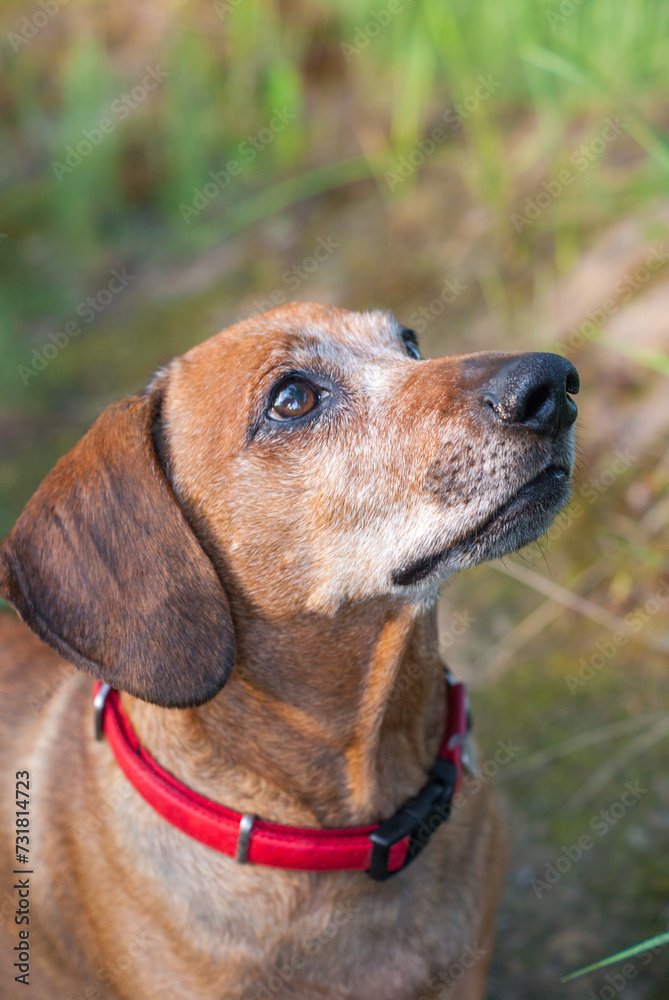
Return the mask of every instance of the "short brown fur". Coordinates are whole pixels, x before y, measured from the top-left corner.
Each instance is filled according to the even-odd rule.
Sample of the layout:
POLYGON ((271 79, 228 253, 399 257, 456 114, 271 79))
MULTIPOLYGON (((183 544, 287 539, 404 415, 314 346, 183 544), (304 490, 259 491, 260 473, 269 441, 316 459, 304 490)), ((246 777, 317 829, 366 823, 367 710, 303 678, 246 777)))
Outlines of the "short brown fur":
MULTIPOLYGON (((0 618, 4 776, 26 768, 31 773, 31 988, 33 1000, 150 1000, 250 1000, 261 997, 411 1000, 429 995, 474 1000, 484 997, 496 905, 506 866, 506 837, 489 786, 466 776, 452 816, 408 870, 381 884, 360 873, 305 873, 239 865, 170 828, 129 786, 105 743, 92 738, 92 679, 69 663, 124 690, 123 703, 142 742, 163 766, 204 796, 272 821, 303 826, 356 825, 384 820, 424 784, 440 740, 447 699, 433 613, 439 577, 409 586, 392 583, 429 544, 465 553, 451 570, 474 561, 468 533, 551 460, 571 464, 571 439, 484 427, 477 390, 505 355, 475 355, 417 363, 407 358, 393 318, 301 304, 248 320, 200 345, 159 373, 145 395, 111 407, 47 477, 0 548, 0 590, 48 647, 16 620, 0 618), (267 408, 277 377, 306 369, 323 379, 330 402, 317 421, 290 428, 268 421, 267 408)), ((3 843, 12 850, 2 874, 0 969, 5 997, 28 995, 14 981, 12 948, 18 941, 12 904, 14 819, 13 781, 6 781, 2 797, 3 843)))

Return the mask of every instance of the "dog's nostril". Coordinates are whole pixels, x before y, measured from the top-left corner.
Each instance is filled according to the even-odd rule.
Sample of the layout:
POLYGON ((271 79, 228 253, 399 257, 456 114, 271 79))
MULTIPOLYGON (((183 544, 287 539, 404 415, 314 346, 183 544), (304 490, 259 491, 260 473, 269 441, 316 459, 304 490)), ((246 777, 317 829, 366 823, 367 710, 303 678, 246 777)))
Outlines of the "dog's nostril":
POLYGON ((526 423, 536 418, 540 413, 545 404, 551 397, 551 393, 547 384, 543 384, 533 389, 523 401, 517 418, 517 422, 526 423))

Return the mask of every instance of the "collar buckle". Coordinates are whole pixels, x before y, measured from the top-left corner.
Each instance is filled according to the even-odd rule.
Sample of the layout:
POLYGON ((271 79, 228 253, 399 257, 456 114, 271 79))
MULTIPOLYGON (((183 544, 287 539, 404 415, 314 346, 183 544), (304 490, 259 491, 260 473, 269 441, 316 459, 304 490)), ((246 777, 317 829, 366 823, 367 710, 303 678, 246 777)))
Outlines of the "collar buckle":
POLYGON ((422 789, 370 835, 373 846, 368 874, 375 880, 383 881, 405 868, 425 847, 438 827, 450 817, 453 797, 458 777, 458 767, 450 760, 438 759, 429 772, 430 779, 422 789), (401 867, 392 871, 388 869, 391 847, 408 836, 410 837, 405 861, 401 867))

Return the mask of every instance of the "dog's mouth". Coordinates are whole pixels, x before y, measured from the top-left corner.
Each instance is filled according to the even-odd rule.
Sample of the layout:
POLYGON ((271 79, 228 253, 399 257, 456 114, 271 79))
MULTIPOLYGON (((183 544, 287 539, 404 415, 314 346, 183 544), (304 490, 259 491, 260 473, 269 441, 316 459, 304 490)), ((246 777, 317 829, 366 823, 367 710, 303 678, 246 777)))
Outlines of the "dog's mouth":
POLYGON ((554 517, 570 498, 570 470, 562 466, 550 464, 496 509, 485 521, 445 548, 400 567, 392 573, 392 582, 397 586, 406 587, 420 582, 442 570, 447 563, 452 564, 451 570, 459 569, 487 560, 497 558, 534 541, 548 529, 554 517))

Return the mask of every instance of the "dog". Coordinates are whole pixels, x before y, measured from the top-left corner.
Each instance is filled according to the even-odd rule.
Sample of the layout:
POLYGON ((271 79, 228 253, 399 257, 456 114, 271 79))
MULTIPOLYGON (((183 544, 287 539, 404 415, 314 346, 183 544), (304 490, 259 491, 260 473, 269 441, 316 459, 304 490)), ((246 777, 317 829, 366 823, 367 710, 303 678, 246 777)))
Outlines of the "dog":
POLYGON ((540 537, 569 497, 578 374, 558 355, 481 353, 423 361, 414 335, 385 311, 361 312, 297 303, 239 323, 166 365, 142 395, 113 404, 45 479, 0 547, 0 592, 24 621, 1 615, 3 809, 2 995, 53 1000, 254 1000, 260 998, 403 1000, 440 996, 469 1000, 484 997, 496 908, 507 865, 506 835, 490 787, 475 777, 460 688, 445 673, 438 656, 435 610, 438 587, 453 572, 512 551, 540 537))

